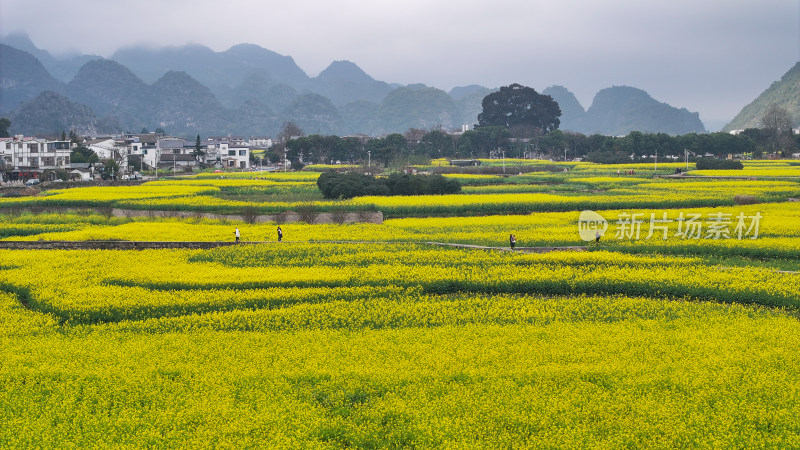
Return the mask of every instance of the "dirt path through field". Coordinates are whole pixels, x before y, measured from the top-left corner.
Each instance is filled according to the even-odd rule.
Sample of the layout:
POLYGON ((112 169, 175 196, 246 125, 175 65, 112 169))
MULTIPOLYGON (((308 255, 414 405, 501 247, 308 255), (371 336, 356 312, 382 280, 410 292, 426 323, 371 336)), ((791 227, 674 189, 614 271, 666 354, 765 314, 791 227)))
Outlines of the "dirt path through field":
MULTIPOLYGON (((29 250, 57 250, 96 250, 100 249, 119 250, 170 249, 207 249, 226 246, 239 245, 274 244, 325 243, 354 244, 361 244, 365 243, 374 244, 378 242, 346 241, 315 241, 311 242, 299 241, 284 241, 279 243, 275 241, 243 241, 238 243, 231 241, 0 241, 0 249, 29 250)), ((555 251, 585 251, 587 247, 581 246, 517 247, 513 250, 508 247, 498 247, 428 241, 426 242, 381 242, 393 244, 424 244, 449 247, 533 253, 545 253, 555 251)))

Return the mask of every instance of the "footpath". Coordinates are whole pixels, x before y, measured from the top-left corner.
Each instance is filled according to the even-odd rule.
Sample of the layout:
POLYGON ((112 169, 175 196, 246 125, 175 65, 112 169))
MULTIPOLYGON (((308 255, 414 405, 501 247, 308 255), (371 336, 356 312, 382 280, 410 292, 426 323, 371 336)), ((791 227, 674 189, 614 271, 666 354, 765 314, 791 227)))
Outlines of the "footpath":
POLYGON ((436 242, 385 242, 339 241, 315 241, 311 242, 299 241, 242 241, 238 242, 232 241, 0 241, 0 249, 21 250, 134 250, 157 249, 209 249, 219 247, 242 245, 273 244, 329 243, 346 244, 378 244, 382 243, 399 244, 424 244, 450 247, 505 251, 515 251, 529 253, 545 253, 555 251, 585 251, 588 247, 582 246, 528 247, 517 247, 512 250, 508 247, 498 247, 436 242))

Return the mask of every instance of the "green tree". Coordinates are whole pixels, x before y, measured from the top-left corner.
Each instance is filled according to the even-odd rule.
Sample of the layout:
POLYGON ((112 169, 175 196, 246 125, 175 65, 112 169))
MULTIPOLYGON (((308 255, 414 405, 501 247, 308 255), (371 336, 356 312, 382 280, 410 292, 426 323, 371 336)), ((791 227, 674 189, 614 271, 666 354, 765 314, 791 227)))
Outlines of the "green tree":
POLYGON ((574 157, 584 157, 589 151, 589 147, 588 138, 584 135, 580 133, 570 132, 565 132, 564 137, 566 144, 567 148, 573 153, 574 157))
POLYGON ((478 152, 477 139, 477 132, 474 130, 470 130, 463 133, 457 140, 454 146, 452 156, 454 159, 458 159, 462 158, 466 155, 474 156, 474 154, 478 152))
POLYGON ((476 130, 477 142, 481 155, 482 156, 486 156, 492 151, 497 150, 501 150, 509 151, 508 142, 511 135, 509 129, 501 126, 484 126, 486 127, 481 127, 476 130))
MULTIPOLYGON (((554 157, 558 159, 565 158, 565 153, 564 151, 567 147, 567 142, 564 133, 560 130, 555 130, 542 138, 539 143, 542 149, 546 150, 554 157)), ((570 155, 566 155, 567 158, 574 157, 574 153, 570 155)))
MULTIPOLYGON (((396 160, 407 152, 407 142, 405 137, 401 134, 397 133, 392 133, 383 138, 372 139, 367 144, 365 150, 370 151, 372 163, 381 162, 384 167, 389 165, 391 161, 396 160)), ((362 158, 368 156, 362 154, 362 158)))
POLYGON ((621 149, 624 153, 633 154, 637 157, 640 157, 646 155, 648 149, 645 148, 645 135, 639 131, 632 131, 621 140, 621 149))
POLYGON ((364 150, 364 144, 361 139, 354 137, 347 137, 340 139, 336 153, 332 154, 331 157, 336 160, 354 162, 359 155, 363 154, 364 150))
POLYGON ((500 87, 500 90, 484 97, 482 104, 483 110, 478 116, 479 126, 501 126, 511 130, 513 127, 516 137, 531 137, 548 133, 559 128, 561 111, 557 103, 550 96, 537 93, 533 88, 523 86, 519 84, 513 84, 509 86, 500 87))
POLYGON ((308 149, 303 155, 304 161, 308 161, 310 163, 316 162, 323 163, 329 163, 333 158, 331 155, 335 154, 340 144, 340 137, 333 135, 324 135, 315 134, 307 137, 308 141, 308 149))
POLYGON ((192 151, 192 156, 198 161, 202 164, 203 162, 203 158, 206 154, 207 153, 203 150, 201 142, 200 135, 198 134, 196 138, 196 140, 193 152, 192 151))
POLYGON ((119 174, 119 167, 117 163, 112 159, 104 159, 102 162, 102 166, 100 169, 101 176, 103 180, 115 180, 119 174))
POLYGON ((440 158, 453 152, 453 144, 451 136, 440 130, 432 130, 426 133, 425 133, 421 140, 422 148, 426 155, 432 158, 440 158))
POLYGON ((613 150, 613 139, 608 136, 597 134, 591 134, 587 139, 588 149, 588 153, 599 152, 609 152, 613 150))
POLYGON ((500 126, 485 126, 464 132, 458 140, 457 150, 453 156, 458 159, 467 158, 489 157, 490 152, 500 150, 509 150, 508 143, 510 132, 507 128, 500 126))
POLYGON ((55 170, 55 175, 57 179, 65 180, 65 181, 70 179, 70 174, 66 169, 62 169, 60 168, 55 170))
POLYGON ((268 151, 266 156, 271 164, 276 164, 282 161, 283 155, 283 147, 273 146, 268 151))
POLYGON ((296 137, 285 141, 286 157, 293 164, 291 165, 299 164, 301 155, 306 156, 311 148, 311 142, 308 138, 300 136, 302 137, 296 137))
POLYGON ((11 124, 11 122, 8 118, 2 117, 4 118, 0 118, 0 137, 10 137, 9 132, 8 130, 11 124))
POLYGON ((73 163, 94 163, 100 161, 96 153, 90 149, 86 147, 81 145, 76 147, 71 151, 70 160, 73 163))

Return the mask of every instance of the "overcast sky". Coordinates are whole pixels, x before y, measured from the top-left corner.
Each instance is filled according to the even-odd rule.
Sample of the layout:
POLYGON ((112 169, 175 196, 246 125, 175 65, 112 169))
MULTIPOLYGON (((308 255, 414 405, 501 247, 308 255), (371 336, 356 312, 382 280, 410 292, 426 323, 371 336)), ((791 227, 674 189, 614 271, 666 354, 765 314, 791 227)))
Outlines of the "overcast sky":
POLYGON ((110 56, 116 48, 133 45, 178 46, 193 42, 221 52, 239 43, 252 43, 292 58, 312 78, 335 60, 350 60, 378 80, 403 84, 420 83, 446 90, 473 83, 495 88, 517 82, 540 91, 556 83, 572 91, 587 109, 598 90, 620 84, 647 90, 656 100, 697 112, 711 132, 719 128, 800 60, 800 0, 498 0, 488 1, 466 0, 260 0, 139 0, 132 2, 105 0, 0 0, 0 35, 25 31, 36 45, 55 54, 78 52, 110 56))

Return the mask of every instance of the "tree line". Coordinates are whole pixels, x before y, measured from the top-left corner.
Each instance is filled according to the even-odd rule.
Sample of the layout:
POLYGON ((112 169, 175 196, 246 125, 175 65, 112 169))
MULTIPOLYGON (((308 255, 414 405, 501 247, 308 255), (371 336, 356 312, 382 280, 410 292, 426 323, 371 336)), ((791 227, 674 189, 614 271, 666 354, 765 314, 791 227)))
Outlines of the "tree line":
POLYGON ((297 137, 275 146, 268 152, 273 163, 286 158, 295 166, 310 162, 329 164, 338 162, 357 163, 399 167, 410 164, 420 164, 436 158, 459 159, 498 158, 530 158, 559 160, 580 158, 590 161, 604 163, 629 162, 633 159, 665 158, 669 156, 682 159, 688 154, 690 158, 706 155, 723 158, 730 154, 749 154, 755 159, 774 153, 785 158, 800 147, 797 136, 783 134, 780 145, 776 144, 775 133, 770 129, 748 129, 736 135, 724 132, 673 136, 663 133, 645 133, 634 131, 625 136, 585 135, 556 129, 544 135, 525 139, 512 137, 511 131, 505 127, 487 126, 457 134, 448 133, 442 130, 424 130, 412 129, 403 134, 398 133, 376 138, 343 137, 314 135, 297 137))

